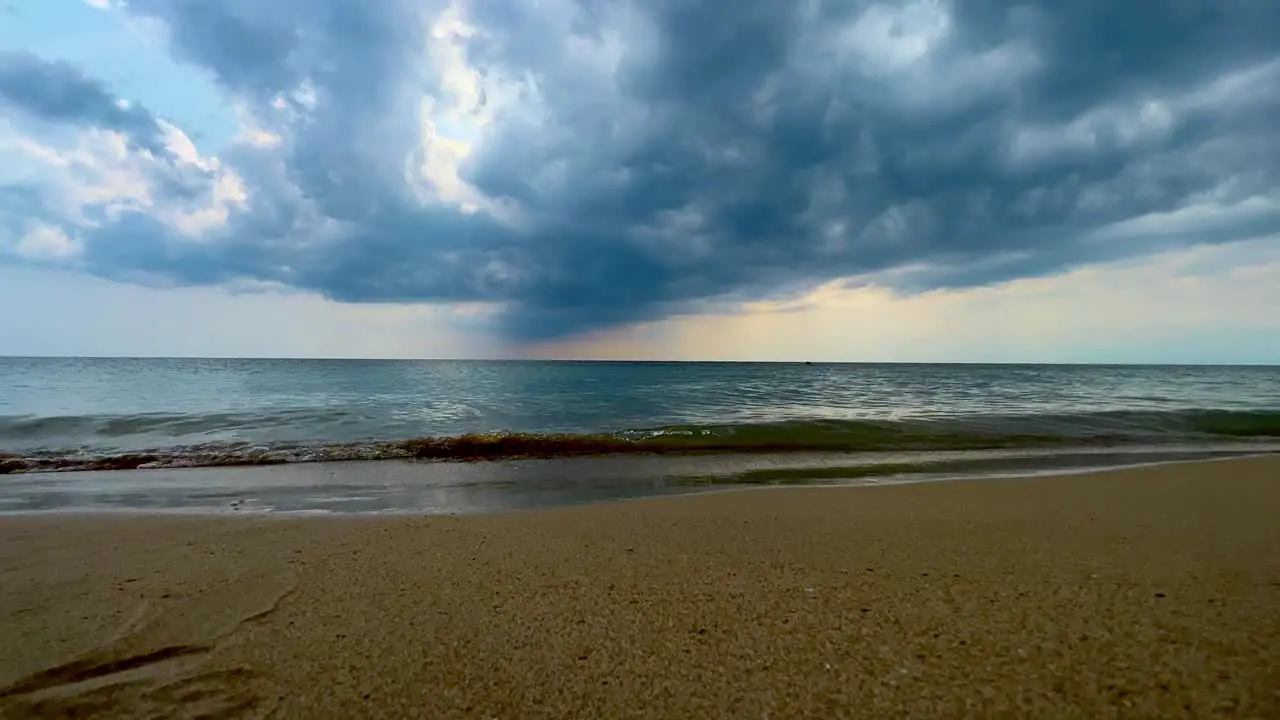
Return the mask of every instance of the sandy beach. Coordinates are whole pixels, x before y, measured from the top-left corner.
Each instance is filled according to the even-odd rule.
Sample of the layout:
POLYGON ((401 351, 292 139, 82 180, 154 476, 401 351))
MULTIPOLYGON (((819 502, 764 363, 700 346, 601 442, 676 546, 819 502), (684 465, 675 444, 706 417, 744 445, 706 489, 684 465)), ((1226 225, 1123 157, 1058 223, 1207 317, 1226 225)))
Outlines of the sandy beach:
POLYGON ((1141 468, 1079 476, 871 487, 767 489, 477 516, 302 518, 103 515, 37 515, 0 517, 0 717, 761 718, 880 717, 1280 717, 1280 457, 1141 468))

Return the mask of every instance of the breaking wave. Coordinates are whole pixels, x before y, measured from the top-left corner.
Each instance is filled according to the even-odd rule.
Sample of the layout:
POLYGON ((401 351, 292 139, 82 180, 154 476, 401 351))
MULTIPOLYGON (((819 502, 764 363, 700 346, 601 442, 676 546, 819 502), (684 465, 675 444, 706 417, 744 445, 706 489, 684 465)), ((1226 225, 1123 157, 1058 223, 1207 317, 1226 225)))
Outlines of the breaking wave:
POLYGON ((928 419, 888 420, 801 420, 767 423, 684 425, 590 433, 497 432, 354 442, 283 442, 261 443, 220 440, 128 451, 107 450, 110 439, 122 437, 215 437, 229 429, 240 431, 341 421, 314 409, 263 413, 159 414, 124 416, 0 417, 0 449, 42 445, 36 450, 0 452, 0 473, 219 466, 390 459, 469 461, 635 454, 743 453, 967 450, 1176 444, 1202 442, 1247 443, 1280 439, 1280 411, 1181 410, 1167 411, 1122 411, 1057 415, 975 415, 928 419), (60 440, 78 439, 61 450, 60 440))

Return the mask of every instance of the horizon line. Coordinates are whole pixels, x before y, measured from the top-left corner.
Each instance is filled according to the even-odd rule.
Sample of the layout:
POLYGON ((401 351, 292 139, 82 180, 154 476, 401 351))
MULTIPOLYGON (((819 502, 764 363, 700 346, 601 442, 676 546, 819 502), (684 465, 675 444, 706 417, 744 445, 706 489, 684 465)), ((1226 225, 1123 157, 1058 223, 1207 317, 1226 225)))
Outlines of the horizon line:
POLYGON ((416 357, 302 356, 220 356, 174 355, 0 355, 0 360, 163 360, 290 361, 379 362, 469 362, 492 363, 582 363, 619 364, 763 364, 786 365, 946 365, 969 366, 1064 366, 1163 367, 1280 367, 1280 362, 1222 362, 1200 361, 1187 362, 1081 361, 1036 361, 1002 360, 969 361, 937 360, 857 360, 705 359, 551 358, 455 357, 416 357))

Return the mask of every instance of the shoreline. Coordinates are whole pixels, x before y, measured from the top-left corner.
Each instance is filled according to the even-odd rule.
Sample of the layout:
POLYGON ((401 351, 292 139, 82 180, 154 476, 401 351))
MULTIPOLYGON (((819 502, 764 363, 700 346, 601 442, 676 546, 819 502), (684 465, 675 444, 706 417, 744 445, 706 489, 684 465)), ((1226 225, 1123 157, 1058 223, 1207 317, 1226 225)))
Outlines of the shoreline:
POLYGON ((1268 717, 1280 714, 1280 615, 1280 525, 1280 457, 1266 456, 1046 477, 874 485, 770 488, 770 493, 722 492, 466 516, 234 516, 58 514, 0 516, 0 612, 10 626, 0 639, 0 716, 22 718, 85 712, 129 718, 166 710, 179 716, 524 718, 557 717, 1105 717, 1268 717))
POLYGON ((854 452, 918 452, 1026 450, 1063 453, 1158 446, 1273 445, 1280 443, 1280 412, 1273 408, 1145 407, 992 414, 970 412, 833 418, 782 416, 750 422, 697 422, 678 416, 656 419, 652 425, 605 426, 541 424, 483 430, 452 427, 384 428, 346 435, 305 431, 308 423, 337 421, 332 412, 296 409, 272 415, 164 412, 52 416, 0 415, 0 474, 220 467, 259 467, 283 464, 404 459, 467 462, 570 458, 854 452), (259 422, 258 431, 227 435, 229 421, 259 422), (156 444, 158 437, 168 438, 169 444, 156 444))
POLYGON ((1222 439, 1186 440, 1162 444, 1143 440, 1088 440, 1036 443, 931 445, 891 444, 865 447, 832 445, 797 445, 628 447, 623 440, 622 449, 588 451, 439 455, 415 454, 397 447, 407 441, 369 441, 365 443, 349 443, 256 448, 235 447, 226 451, 240 454, 223 457, 205 450, 180 447, 131 451, 91 450, 84 454, 45 450, 0 451, 0 476, 13 476, 95 472, 105 473, 165 470, 210 469, 249 469, 287 465, 321 465, 372 462, 416 462, 484 465, 490 463, 529 461, 642 459, 649 458, 733 458, 737 457, 871 454, 1022 453, 1027 455, 1062 456, 1136 452, 1188 451, 1231 452, 1262 448, 1259 452, 1280 452, 1280 435, 1222 439))
POLYGON ((68 514, 208 516, 248 515, 349 516, 473 515, 524 509, 550 508, 778 487, 867 487, 1082 475, 1172 464, 1280 456, 1280 447, 1151 448, 1062 454, 1028 451, 952 451, 940 453, 843 453, 555 459, 467 463, 391 460, 291 464, 256 467, 217 467, 45 473, 28 473, 0 483, 0 517, 68 514))

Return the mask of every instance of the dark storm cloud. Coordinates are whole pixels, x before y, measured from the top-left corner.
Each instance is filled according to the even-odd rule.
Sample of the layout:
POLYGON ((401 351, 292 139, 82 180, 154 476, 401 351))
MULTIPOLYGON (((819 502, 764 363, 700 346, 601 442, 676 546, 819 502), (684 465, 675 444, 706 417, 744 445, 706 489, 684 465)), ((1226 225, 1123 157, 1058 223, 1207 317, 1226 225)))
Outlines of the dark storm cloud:
MULTIPOLYGON (((909 291, 985 284, 1181 246, 1235 241, 1280 231, 1280 3, 1237 0, 1161 2, 773 2, 563 0, 533 6, 508 0, 478 0, 462 5, 475 32, 463 35, 461 52, 490 82, 482 102, 500 108, 460 175, 487 205, 477 213, 419 199, 405 182, 406 157, 417 151, 419 98, 448 96, 428 24, 444 6, 394 0, 198 1, 132 0, 129 11, 161 20, 169 27, 176 57, 209 68, 227 93, 263 117, 290 116, 279 149, 234 148, 221 158, 243 178, 250 198, 214 240, 191 245, 154 219, 130 216, 85 235, 86 265, 102 275, 125 278, 140 272, 182 283, 217 283, 239 278, 279 281, 349 301, 492 300, 508 303, 502 329, 511 339, 540 339, 679 312, 709 297, 761 297, 853 275, 909 291)), ((0 70, 0 94, 44 117, 138 132, 99 85, 59 65, 35 85, 0 70)))
POLYGON ((88 76, 80 69, 66 62, 50 62, 28 53, 0 51, 0 107, 6 105, 43 121, 64 122, 85 126, 99 127, 122 132, 135 147, 160 155, 165 151, 164 135, 151 113, 142 106, 123 104, 103 83, 88 76))

